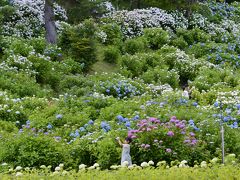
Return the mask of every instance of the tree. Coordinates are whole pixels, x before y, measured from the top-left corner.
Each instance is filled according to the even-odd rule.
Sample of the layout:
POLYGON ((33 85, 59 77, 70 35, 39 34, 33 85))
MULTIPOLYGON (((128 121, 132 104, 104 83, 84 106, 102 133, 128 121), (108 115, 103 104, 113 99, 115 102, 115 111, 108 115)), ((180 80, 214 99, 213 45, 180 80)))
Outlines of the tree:
POLYGON ((54 1, 55 0, 45 0, 44 12, 45 26, 46 34, 45 38, 46 36, 46 41, 51 44, 56 44, 57 40, 57 34, 55 22, 54 11, 53 7, 54 1))

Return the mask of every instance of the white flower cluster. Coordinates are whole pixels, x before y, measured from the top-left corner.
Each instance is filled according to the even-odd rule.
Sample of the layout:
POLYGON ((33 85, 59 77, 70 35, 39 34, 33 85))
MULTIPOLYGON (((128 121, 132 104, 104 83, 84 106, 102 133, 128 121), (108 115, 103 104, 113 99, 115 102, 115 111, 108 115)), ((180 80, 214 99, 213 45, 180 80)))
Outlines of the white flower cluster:
POLYGON ((240 91, 238 90, 233 90, 235 91, 225 92, 217 92, 217 101, 221 101, 224 104, 231 104, 233 105, 240 104, 240 91))
MULTIPOLYGON (((42 34, 44 29, 44 0, 13 0, 11 5, 16 8, 16 12, 11 16, 13 17, 9 17, 10 21, 4 22, 3 27, 3 34, 5 35, 21 37, 36 37, 42 34)), ((63 21, 67 19, 66 12, 64 9, 55 3, 54 6, 54 12, 57 18, 58 19, 63 21)))
POLYGON ((148 89, 150 89, 153 93, 158 94, 164 94, 168 92, 173 92, 173 88, 168 84, 158 85, 149 84, 147 88, 148 89))
POLYGON ((164 10, 157 8, 151 8, 147 9, 136 9, 132 11, 122 10, 124 11, 115 11, 107 16, 109 18, 113 20, 120 25, 123 33, 126 38, 131 38, 137 36, 143 35, 143 28, 161 27, 166 30, 172 31, 177 29, 182 28, 186 29, 190 27, 191 28, 198 28, 202 29, 206 31, 212 35, 225 33, 230 32, 234 33, 239 32, 239 24, 233 21, 234 20, 224 19, 219 23, 209 22, 207 18, 202 15, 197 13, 193 13, 189 19, 185 18, 182 12, 178 11, 168 12, 164 10))
POLYGON ((209 23, 207 19, 207 18, 202 15, 197 13, 193 13, 190 21, 189 22, 189 26, 196 28, 199 28, 204 29, 204 28, 208 27, 209 23))
POLYGON ((214 23, 208 23, 207 27, 206 25, 204 29, 204 30, 208 32, 211 35, 215 35, 215 36, 217 35, 233 33, 233 34, 238 35, 240 34, 240 24, 228 19, 226 19, 222 21, 218 24, 214 23))
POLYGON ((115 11, 115 7, 113 5, 110 1, 106 1, 104 2, 103 2, 99 5, 101 6, 108 12, 106 13, 111 13, 115 11))
POLYGON ((111 19, 118 23, 121 26, 123 34, 128 38, 136 36, 142 35, 144 27, 145 28, 158 27, 162 27, 166 29, 169 27, 174 29, 179 28, 187 28, 187 20, 180 12, 171 14, 168 13, 164 10, 157 8, 150 8, 148 9, 136 9, 132 11, 128 11, 126 10, 113 12, 109 17, 111 19))

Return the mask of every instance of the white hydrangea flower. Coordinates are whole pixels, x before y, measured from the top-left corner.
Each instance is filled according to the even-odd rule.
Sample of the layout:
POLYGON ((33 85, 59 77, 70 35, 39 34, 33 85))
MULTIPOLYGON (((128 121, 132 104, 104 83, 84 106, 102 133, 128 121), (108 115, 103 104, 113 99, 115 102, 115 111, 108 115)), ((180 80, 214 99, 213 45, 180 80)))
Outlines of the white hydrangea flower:
POLYGON ((181 164, 187 164, 187 162, 188 161, 184 160, 179 163, 181 164))
POLYGON ((79 170, 87 168, 86 167, 86 165, 84 164, 80 164, 79 166, 79 170))
POLYGON ((18 166, 14 169, 17 171, 23 170, 22 169, 22 167, 20 166, 18 166))
POLYGON ((151 159, 148 163, 148 165, 153 166, 154 164, 154 163, 151 159))
POLYGON ((165 161, 159 161, 157 164, 157 166, 166 166, 167 164, 167 162, 165 161))
POLYGON ((89 168, 88 166, 88 170, 92 170, 96 168, 94 166, 90 166, 89 168))
POLYGON ((141 165, 141 167, 146 168, 144 167, 149 167, 149 164, 146 162, 142 162, 141 165))
POLYGON ((55 169, 55 171, 60 171, 61 169, 58 165, 55 169))
POLYGON ((44 165, 41 165, 40 168, 43 169, 48 168, 44 165))
POLYGON ((94 166, 95 167, 99 167, 99 164, 98 163, 94 163, 93 167, 94 166))
POLYGON ((201 168, 207 168, 208 165, 207 165, 206 161, 202 161, 200 165, 201 168))

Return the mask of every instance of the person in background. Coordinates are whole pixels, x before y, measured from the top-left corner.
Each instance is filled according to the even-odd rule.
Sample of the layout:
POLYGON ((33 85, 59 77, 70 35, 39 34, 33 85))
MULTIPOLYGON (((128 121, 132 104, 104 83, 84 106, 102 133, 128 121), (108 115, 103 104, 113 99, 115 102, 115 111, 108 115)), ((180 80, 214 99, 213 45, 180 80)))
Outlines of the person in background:
POLYGON ((129 137, 125 138, 125 141, 123 142, 122 143, 119 137, 116 138, 116 139, 118 142, 121 147, 122 145, 122 149, 121 164, 123 166, 131 166, 132 164, 132 162, 130 154, 130 144, 132 141, 133 140, 129 137))
POLYGON ((182 96, 185 98, 189 99, 190 98, 189 93, 189 87, 187 86, 185 87, 184 88, 184 89, 182 93, 182 96))

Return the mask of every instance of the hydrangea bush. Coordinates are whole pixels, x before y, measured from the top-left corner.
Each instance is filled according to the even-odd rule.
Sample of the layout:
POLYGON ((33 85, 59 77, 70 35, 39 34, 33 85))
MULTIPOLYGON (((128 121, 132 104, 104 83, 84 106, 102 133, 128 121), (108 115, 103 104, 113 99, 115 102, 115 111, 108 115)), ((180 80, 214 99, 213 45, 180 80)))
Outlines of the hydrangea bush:
MULTIPOLYGON (((8 20, 3 23, 3 33, 4 35, 22 37, 28 38, 33 37, 37 37, 43 34, 44 30, 44 0, 36 0, 38 1, 32 0, 13 0, 12 2, 11 0, 11 5, 16 9, 15 13, 10 17, 8 17, 8 20)), ((67 20, 66 11, 61 7, 58 4, 54 3, 54 10, 55 16, 58 21, 56 23, 58 27, 59 25, 59 21, 65 21, 67 20)))

